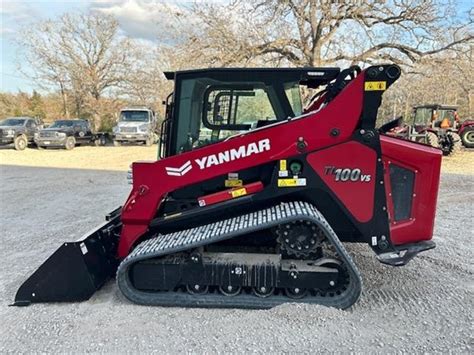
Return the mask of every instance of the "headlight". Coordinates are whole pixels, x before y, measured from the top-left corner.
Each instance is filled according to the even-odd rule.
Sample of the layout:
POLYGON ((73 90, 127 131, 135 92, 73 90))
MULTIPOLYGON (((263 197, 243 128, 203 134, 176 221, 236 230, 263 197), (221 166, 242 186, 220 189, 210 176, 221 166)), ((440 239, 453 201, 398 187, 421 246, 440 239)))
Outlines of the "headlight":
POLYGON ((62 132, 56 132, 56 136, 62 138, 66 137, 66 133, 62 132))
POLYGON ((39 134, 40 133, 36 132, 34 134, 34 139, 38 139, 39 138, 39 134))
POLYGON ((140 131, 145 132, 147 132, 149 127, 149 125, 147 124, 143 124, 138 127, 140 131))
POLYGON ((113 127, 112 131, 113 129, 113 133, 118 133, 119 132, 119 128, 120 127, 117 126, 113 127))
POLYGON ((11 130, 7 130, 6 135, 9 136, 14 136, 15 132, 16 131, 9 129, 11 130))

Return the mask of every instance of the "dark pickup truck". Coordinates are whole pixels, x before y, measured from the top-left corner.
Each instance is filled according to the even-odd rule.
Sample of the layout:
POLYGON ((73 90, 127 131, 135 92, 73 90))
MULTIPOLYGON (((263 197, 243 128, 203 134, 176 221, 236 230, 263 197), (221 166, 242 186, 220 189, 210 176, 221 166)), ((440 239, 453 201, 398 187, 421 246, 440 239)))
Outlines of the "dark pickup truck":
POLYGON ((24 150, 29 144, 34 142, 34 136, 42 127, 42 122, 38 119, 27 117, 11 117, 0 121, 0 146, 12 145, 17 150, 24 150))
POLYGON ((99 145, 100 141, 100 137, 93 133, 90 125, 88 121, 83 119, 71 119, 69 120, 58 120, 48 127, 43 129, 36 135, 34 140, 39 149, 50 147, 63 147, 68 150, 72 149, 77 145, 81 145, 95 143, 99 145))

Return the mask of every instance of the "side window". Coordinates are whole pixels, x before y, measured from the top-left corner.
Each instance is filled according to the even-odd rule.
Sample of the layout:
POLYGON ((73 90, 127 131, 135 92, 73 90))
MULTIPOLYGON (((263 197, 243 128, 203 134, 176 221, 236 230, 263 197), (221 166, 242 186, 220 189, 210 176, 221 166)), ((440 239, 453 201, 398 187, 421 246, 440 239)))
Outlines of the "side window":
POLYGON ((287 97, 293 111, 295 117, 296 117, 302 114, 303 110, 303 105, 302 100, 299 83, 292 83, 294 84, 285 86, 285 93, 287 97))
POLYGON ((230 136, 250 130, 258 127, 260 121, 276 120, 276 115, 273 109, 266 91, 262 88, 248 88, 242 89, 216 88, 211 87, 204 97, 204 107, 202 121, 199 133, 199 138, 192 147, 198 147, 218 141, 222 140, 230 136))
POLYGON ((30 120, 28 120, 26 124, 26 127, 29 128, 36 128, 36 123, 34 121, 30 120))

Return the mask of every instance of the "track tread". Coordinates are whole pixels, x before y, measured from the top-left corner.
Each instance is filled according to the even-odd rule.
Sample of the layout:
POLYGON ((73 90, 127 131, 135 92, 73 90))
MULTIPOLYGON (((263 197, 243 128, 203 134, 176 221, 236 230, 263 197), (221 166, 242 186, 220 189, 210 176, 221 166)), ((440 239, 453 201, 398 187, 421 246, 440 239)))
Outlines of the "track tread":
POLYGON ((242 294, 234 297, 210 294, 196 296, 178 292, 146 292, 134 289, 128 275, 128 271, 133 264, 139 261, 193 249, 202 246, 256 231, 263 228, 270 228, 286 222, 298 219, 308 220, 318 225, 325 233, 339 255, 343 259, 351 280, 347 289, 340 297, 330 297, 312 296, 297 301, 300 302, 321 304, 338 308, 347 308, 356 302, 360 295, 362 287, 362 283, 360 273, 351 258, 322 214, 312 205, 306 202, 295 201, 276 205, 269 208, 227 219, 201 226, 164 235, 160 234, 139 244, 128 257, 123 260, 117 271, 117 284, 124 295, 133 302, 148 305, 198 307, 256 308, 269 308, 292 300, 280 295, 274 295, 265 299, 246 294, 242 294))

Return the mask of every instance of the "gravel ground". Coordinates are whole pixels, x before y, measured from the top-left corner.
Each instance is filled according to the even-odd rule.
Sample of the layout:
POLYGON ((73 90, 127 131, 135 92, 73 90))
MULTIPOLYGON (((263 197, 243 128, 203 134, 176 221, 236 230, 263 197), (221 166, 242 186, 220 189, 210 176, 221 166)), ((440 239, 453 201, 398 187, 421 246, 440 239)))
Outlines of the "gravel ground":
POLYGON ((8 307, 17 289, 27 276, 64 241, 76 239, 102 221, 104 215, 122 203, 129 189, 124 172, 21 167, 1 165, 0 224, 3 230, 0 248, 0 353, 11 352, 105 352, 109 353, 140 352, 180 353, 185 352, 260 352, 293 352, 419 353, 472 353, 474 324, 473 317, 474 290, 473 219, 474 175, 443 173, 435 232, 436 249, 423 254, 403 268, 393 268, 379 264, 367 246, 347 245, 364 278, 364 292, 359 302, 350 310, 344 311, 317 306, 290 304, 263 311, 193 309, 148 307, 132 305, 120 295, 114 283, 110 282, 87 302, 68 304, 33 305, 25 308, 8 307))

